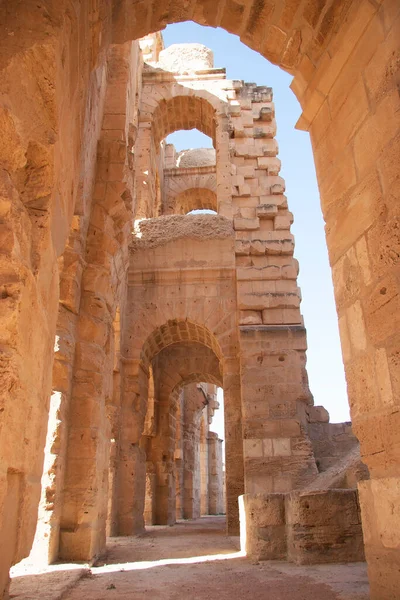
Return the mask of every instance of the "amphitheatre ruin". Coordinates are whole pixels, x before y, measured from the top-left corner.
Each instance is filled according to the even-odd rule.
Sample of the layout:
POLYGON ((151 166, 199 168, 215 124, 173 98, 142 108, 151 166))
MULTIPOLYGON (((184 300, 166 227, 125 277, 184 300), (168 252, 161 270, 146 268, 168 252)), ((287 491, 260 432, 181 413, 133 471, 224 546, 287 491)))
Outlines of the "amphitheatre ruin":
POLYGON ((36 600, 210 598, 252 600, 400 600, 400 95, 400 2, 391 0, 0 0, 0 599, 36 600), (310 132, 334 288, 352 423, 330 423, 326 408, 314 405, 306 371, 306 327, 300 310, 299 265, 294 257, 293 216, 280 172, 272 87, 228 79, 223 65, 214 65, 212 50, 198 43, 164 46, 162 30, 169 24, 186 21, 224 29, 292 76, 291 88, 302 109, 296 128, 310 132), (179 151, 165 139, 175 131, 196 129, 212 138, 213 147, 179 151), (213 427, 223 389, 225 426, 223 441, 213 427))

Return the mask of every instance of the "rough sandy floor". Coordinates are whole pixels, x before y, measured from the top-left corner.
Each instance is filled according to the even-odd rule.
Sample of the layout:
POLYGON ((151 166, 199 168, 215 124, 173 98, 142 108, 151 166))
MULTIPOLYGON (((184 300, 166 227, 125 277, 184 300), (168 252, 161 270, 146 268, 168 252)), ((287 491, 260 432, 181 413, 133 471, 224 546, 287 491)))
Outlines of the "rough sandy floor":
MULTIPOLYGON (((240 555, 231 539, 224 535, 224 519, 220 517, 208 517, 195 521, 179 523, 173 527, 153 527, 141 538, 110 538, 107 558, 97 566, 83 573, 83 577, 62 593, 62 600, 180 600, 369 600, 366 566, 361 563, 346 565, 324 565, 312 567, 299 567, 287 563, 275 562, 253 563, 240 555)), ((41 576, 36 574, 35 592, 26 592, 27 576, 15 578, 11 590, 12 597, 22 600, 55 600, 61 597, 46 595, 46 587, 56 584, 44 581, 40 588, 36 587, 41 576), (18 587, 25 578, 25 592, 18 587)))

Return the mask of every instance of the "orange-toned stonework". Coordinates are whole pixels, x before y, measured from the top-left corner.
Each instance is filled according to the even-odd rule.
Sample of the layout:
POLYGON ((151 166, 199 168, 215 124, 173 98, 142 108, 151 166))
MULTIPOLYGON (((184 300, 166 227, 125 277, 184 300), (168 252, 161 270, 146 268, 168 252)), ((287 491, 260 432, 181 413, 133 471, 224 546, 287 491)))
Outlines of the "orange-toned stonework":
POLYGON ((30 553, 39 516, 35 545, 44 560, 92 560, 104 550, 107 533, 126 535, 142 531, 145 522, 171 523, 177 517, 220 512, 223 489, 219 443, 209 430, 215 384, 223 388, 225 401, 226 501, 228 532, 238 533, 240 497, 249 554, 263 558, 285 558, 301 563, 317 561, 305 539, 330 561, 355 559, 363 553, 356 483, 360 502, 363 538, 373 600, 394 600, 400 588, 399 255, 399 103, 398 84, 400 9, 398 0, 238 0, 112 1, 28 0, 22 3, 0 2, 0 597, 7 598, 9 567, 30 553), (318 407, 313 407, 305 367, 306 336, 302 320, 290 214, 281 177, 271 88, 227 80, 223 69, 214 69, 211 51, 200 46, 164 49, 160 33, 167 24, 187 20, 224 28, 294 76, 291 86, 303 109, 297 126, 311 134, 335 291, 354 435, 345 424, 339 433, 318 407), (163 141, 172 131, 196 127, 212 138, 216 152, 178 153, 163 141), (213 209, 217 214, 186 215, 195 208, 213 209), (356 435, 369 476, 358 462, 356 435))

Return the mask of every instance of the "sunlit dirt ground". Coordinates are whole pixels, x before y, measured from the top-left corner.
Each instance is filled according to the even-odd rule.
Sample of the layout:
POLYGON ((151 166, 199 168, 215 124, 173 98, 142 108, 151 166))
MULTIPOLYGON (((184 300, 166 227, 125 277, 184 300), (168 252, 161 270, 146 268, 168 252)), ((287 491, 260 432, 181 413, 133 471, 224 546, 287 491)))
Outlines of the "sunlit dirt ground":
POLYGON ((253 562, 243 557, 238 550, 236 540, 225 536, 225 521, 223 517, 204 517, 195 521, 180 522, 172 527, 150 527, 145 535, 137 538, 110 538, 106 557, 94 567, 90 568, 80 565, 53 565, 48 572, 30 575, 17 570, 11 588, 11 597, 23 600, 71 600, 186 600, 365 600, 369 598, 365 563, 357 563, 337 565, 299 566, 284 562, 253 562))

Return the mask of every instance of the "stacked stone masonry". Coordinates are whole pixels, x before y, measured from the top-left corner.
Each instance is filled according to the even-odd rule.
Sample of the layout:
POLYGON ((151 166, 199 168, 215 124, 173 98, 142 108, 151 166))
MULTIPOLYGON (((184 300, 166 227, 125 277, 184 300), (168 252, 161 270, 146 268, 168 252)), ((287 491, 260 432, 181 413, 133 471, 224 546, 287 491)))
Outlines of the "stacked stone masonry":
MULTIPOLYGON (((123 0, 69 3, 65 0, 37 2, 0 3, 0 540, 0 596, 7 598, 9 568, 33 550, 45 560, 92 560, 105 549, 106 533, 129 535, 143 530, 145 514, 165 522, 175 519, 174 488, 184 490, 185 478, 178 463, 185 436, 185 416, 181 399, 184 386, 207 382, 225 389, 226 507, 229 533, 238 532, 237 498, 245 492, 246 523, 250 523, 252 501, 269 507, 276 499, 277 554, 306 563, 310 513, 317 514, 320 535, 313 543, 333 547, 340 523, 355 554, 360 545, 360 523, 354 490, 331 488, 334 480, 352 488, 358 479, 361 520, 373 600, 394 600, 400 588, 399 293, 399 106, 398 83, 400 7, 396 0, 248 1, 177 0, 173 3, 123 0), (176 49, 164 49, 161 35, 152 33, 182 19, 225 29, 294 76, 291 85, 303 111, 296 127, 310 132, 326 229, 354 433, 371 478, 356 467, 352 476, 338 447, 340 434, 326 424, 316 433, 305 369, 306 337, 301 315, 290 213, 279 169, 271 88, 227 80, 223 69, 214 69, 210 51, 196 45, 178 59, 176 49), (177 129, 196 127, 213 138, 215 163, 176 157, 164 138, 177 129), (218 215, 184 216, 194 208, 212 208, 218 215), (349 520, 339 518, 337 506, 344 501, 349 520), (334 475, 336 457, 344 466, 334 475), (322 448, 321 434, 331 442, 322 448)), ((218 454, 199 424, 196 487, 210 489, 204 454, 218 454)), ((203 493, 189 495, 202 513, 207 503, 203 493)))

